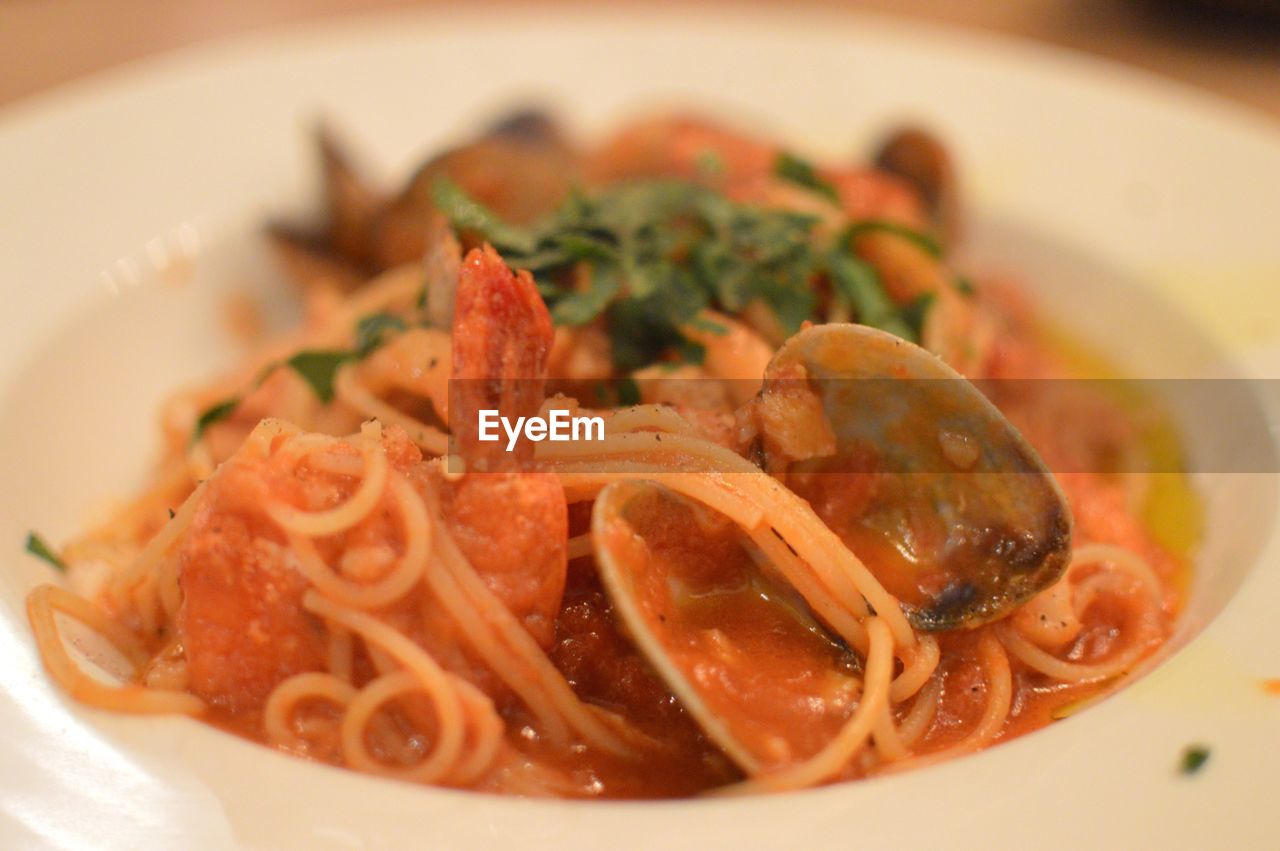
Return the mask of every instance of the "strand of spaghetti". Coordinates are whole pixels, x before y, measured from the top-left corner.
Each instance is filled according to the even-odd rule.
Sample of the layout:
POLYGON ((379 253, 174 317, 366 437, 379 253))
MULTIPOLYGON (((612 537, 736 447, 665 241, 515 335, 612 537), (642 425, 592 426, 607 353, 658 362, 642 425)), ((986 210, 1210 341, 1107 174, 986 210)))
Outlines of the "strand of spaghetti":
POLYGON ((570 561, 580 558, 592 555, 594 551, 592 537, 589 532, 572 537, 568 539, 566 548, 567 558, 570 561))
POLYGON ((136 677, 149 658, 137 638, 89 602, 57 586, 40 585, 27 596, 26 606, 29 620, 43 664, 56 682, 72 697, 80 702, 100 708, 135 714, 197 714, 204 710, 204 702, 190 694, 162 691, 132 684, 115 686, 102 683, 87 675, 66 651, 54 613, 60 612, 79 621, 102 635, 131 662, 136 677))
POLYGON ((263 710, 264 730, 270 742, 278 746, 297 747, 300 737, 292 724, 292 717, 296 706, 306 700, 323 700, 345 709, 356 694, 356 689, 347 681, 330 673, 308 672, 295 675, 277 684, 268 697, 263 710))
POLYGON ((445 432, 404 413, 371 393, 356 377, 354 365, 349 364, 340 368, 335 376, 334 391, 337 399, 366 417, 378 420, 388 425, 396 425, 403 428, 413 442, 429 454, 438 456, 448 453, 449 437, 445 432))
POLYGON ((952 751, 954 755, 973 752, 990 742, 1001 730, 1007 718, 1012 700, 1012 676, 1008 658, 1002 644, 988 631, 979 638, 978 651, 981 665, 987 676, 987 703, 979 723, 966 739, 954 746, 952 751))
POLYGON ((696 436, 697 432, 689 422, 671 407, 665 405, 646 404, 620 409, 614 409, 612 413, 606 411, 606 433, 620 433, 644 430, 656 430, 668 433, 696 436))
POLYGON ((571 493, 583 490, 586 483, 601 486, 612 481, 643 476, 704 504, 730 519, 745 531, 827 623, 860 652, 866 651, 865 632, 857 616, 869 614, 864 600, 855 587, 847 587, 844 594, 832 591, 822 585, 820 576, 765 520, 767 513, 754 501, 743 495, 742 479, 707 472, 691 473, 651 466, 633 468, 625 473, 560 472, 561 481, 571 493))
POLYGON ((1022 663, 1052 679, 1063 682, 1080 683, 1110 679, 1127 673, 1151 649, 1148 642, 1131 641, 1127 647, 1105 662, 1090 664, 1069 662, 1062 660, 1031 643, 1005 624, 997 624, 996 629, 1000 641, 1009 652, 1022 663))
POLYGON ((1158 600, 1162 593, 1161 584, 1150 564, 1139 555, 1127 549, 1115 545, 1092 543, 1078 547, 1075 551, 1068 573, 1074 569, 1091 563, 1106 562, 1135 577, 1143 584, 1152 596, 1158 600))
POLYGON ((563 459, 581 460, 619 455, 643 458, 661 464, 663 460, 674 460, 678 467, 720 473, 740 473, 739 487, 753 489, 758 503, 769 503, 766 513, 791 546, 802 549, 793 536, 802 539, 810 553, 804 559, 834 593, 845 596, 849 582, 874 609, 885 617, 898 646, 908 648, 915 645, 915 635, 898 602, 875 578, 862 562, 813 512, 807 503, 749 461, 723 447, 705 440, 681 435, 637 432, 608 436, 603 440, 538 444, 537 458, 550 462, 558 472, 563 459))
POLYGON ((153 567, 187 529, 193 517, 205 485, 202 483, 196 487, 166 524, 151 538, 136 558, 119 573, 113 586, 119 589, 129 588, 148 574, 153 567))
POLYGON ((1120 573, 1138 581, 1146 593, 1139 599, 1146 604, 1139 608, 1131 608, 1139 602, 1122 587, 1114 586, 1118 575, 1108 572, 1093 575, 1072 589, 1071 605, 1077 618, 1081 617, 1101 591, 1111 590, 1130 604, 1129 616, 1137 625, 1129 639, 1127 646, 1104 661, 1092 663, 1071 662, 1061 659, 1030 641, 1009 623, 997 624, 996 633, 1005 648, 1025 665, 1053 679, 1065 682, 1083 682, 1105 680, 1124 674, 1148 653, 1158 632, 1154 622, 1162 591, 1159 582, 1149 564, 1135 553, 1113 545, 1091 544, 1078 548, 1062 581, 1070 584, 1078 568, 1093 563, 1105 562, 1119 569, 1120 573))
POLYGON ((459 689, 474 738, 468 753, 455 767, 451 777, 452 782, 461 785, 473 783, 483 775, 492 764, 503 741, 505 729, 502 719, 497 714, 489 697, 469 683, 464 681, 459 683, 459 689))
POLYGON ((423 692, 432 702, 436 718, 436 734, 433 751, 414 769, 423 775, 437 771, 444 773, 459 759, 465 735, 462 705, 454 677, 440 667, 427 652, 405 635, 367 613, 352 610, 327 599, 318 590, 310 589, 303 596, 303 605, 308 611, 338 623, 362 637, 365 642, 380 647, 404 666, 406 671, 382 676, 374 682, 383 684, 371 693, 369 684, 350 704, 342 729, 344 756, 352 766, 372 765, 368 770, 380 770, 384 767, 370 756, 364 747, 363 738, 369 719, 384 701, 409 689, 423 692), (358 747, 348 750, 353 741, 358 742, 358 747))
POLYGON ((371 773, 424 783, 438 783, 448 778, 464 758, 465 721, 464 706, 456 678, 444 672, 451 703, 457 704, 458 716, 446 721, 439 701, 440 695, 409 669, 380 676, 361 689, 350 702, 340 728, 340 734, 344 758, 349 766, 371 773), (384 704, 401 696, 422 691, 432 700, 437 712, 436 745, 419 762, 410 766, 396 767, 376 758, 369 752, 365 739, 369 724, 384 704))
POLYGON ((916 693, 930 680, 940 661, 941 651, 937 639, 929 634, 918 635, 916 648, 904 660, 904 669, 892 682, 890 697, 892 702, 899 703, 916 693))
POLYGON ((169 622, 174 621, 181 606, 183 598, 178 576, 178 567, 176 559, 171 559, 162 563, 156 576, 157 592, 164 614, 169 622))
POLYGON ((353 681, 354 667, 354 641, 350 631, 336 624, 329 623, 327 631, 329 640, 327 656, 328 669, 331 674, 343 681, 349 683, 353 681))
MULTIPOLYGON (((294 536, 320 536, 335 535, 352 527, 368 516, 381 499, 388 477, 389 463, 380 445, 368 440, 355 440, 355 444, 364 462, 363 474, 355 491, 345 502, 333 508, 316 511, 303 510, 278 500, 268 500, 263 509, 279 527, 294 536)), ((305 435, 292 438, 279 451, 276 457, 297 463, 314 450, 339 444, 337 439, 319 435, 305 435)))
POLYGON ((752 536, 753 541, 765 556, 796 589, 826 624, 862 655, 868 650, 868 641, 864 626, 849 609, 836 600, 824 589, 815 588, 813 579, 803 566, 794 564, 799 558, 782 539, 774 534, 771 528, 766 528, 763 532, 752 536))
POLYGON ((353 582, 340 576, 324 562, 311 539, 298 535, 288 535, 289 546, 296 557, 295 564, 304 577, 327 597, 342 605, 365 610, 383 607, 399 599, 422 580, 430 554, 432 529, 421 499, 400 473, 391 473, 389 489, 402 522, 405 552, 390 570, 374 583, 353 582))
MULTIPOLYGON (((619 755, 630 755, 633 751, 593 710, 582 702, 525 628, 493 594, 468 562, 437 517, 436 541, 441 570, 428 571, 427 578, 433 590, 480 655, 529 706, 543 723, 552 723, 551 731, 564 724, 573 729, 588 743, 619 755), (495 652, 494 637, 507 652, 495 652)), ((551 738, 562 738, 551 732, 551 738)))
POLYGON ((885 763, 901 759, 907 755, 907 747, 900 737, 899 732, 895 724, 890 703, 886 701, 883 710, 877 714, 872 730, 872 737, 875 748, 875 754, 885 763))
POLYGON ((986 676, 986 705, 983 713, 974 729, 961 741, 944 749, 922 756, 898 761, 885 767, 884 771, 891 772, 909 767, 913 768, 931 765, 978 750, 990 743, 1004 727, 1012 702, 1012 676, 1008 657, 1002 644, 990 631, 984 631, 978 642, 978 653, 981 665, 986 676))
POLYGON ((757 776, 721 791, 734 794, 800 789, 816 785, 832 778, 847 766, 859 749, 864 746, 878 718, 888 705, 888 694, 893 665, 893 638, 886 624, 876 615, 866 623, 869 643, 864 692, 854 713, 832 740, 813 756, 798 764, 757 776))
MULTIPOLYGON (((887 592, 855 554, 821 521, 806 502, 745 459, 705 440, 652 433, 614 435, 598 442, 542 444, 538 446, 570 447, 569 456, 579 463, 569 466, 557 460, 560 448, 545 452, 557 474, 590 474, 581 462, 595 450, 606 456, 615 452, 652 461, 654 474, 698 471, 715 475, 715 482, 748 498, 837 599, 846 600, 860 619, 871 615, 867 603, 883 616, 900 648, 913 648, 917 639, 896 598, 887 592), (742 474, 733 477, 725 472, 742 474)), ((667 479, 654 476, 655 481, 666 483, 667 479)))
POLYGON ((898 736, 905 746, 910 748, 920 741, 927 732, 936 716, 942 689, 941 677, 933 676, 919 690, 911 708, 898 726, 898 736))
MULTIPOLYGON (((382 748, 403 763, 407 764, 416 760, 416 754, 405 740, 392 719, 384 715, 377 714, 370 719, 367 729, 367 735, 376 739, 382 748)), ((364 642, 365 651, 378 675, 384 675, 404 670, 397 660, 378 646, 364 642)), ((411 722, 426 725, 434 723, 434 717, 430 708, 407 702, 401 707, 411 722)), ((456 685, 465 682, 455 677, 453 681, 456 685)))
POLYGON ((554 695, 549 694, 536 666, 521 658, 503 642, 495 627, 485 619, 486 612, 482 604, 477 604, 469 598, 456 578, 455 572, 446 567, 454 558, 446 551, 445 537, 441 528, 437 528, 437 569, 428 572, 427 581, 433 595, 458 627, 461 634, 491 670, 525 703, 539 723, 542 736, 561 747, 571 743, 570 726, 554 695))

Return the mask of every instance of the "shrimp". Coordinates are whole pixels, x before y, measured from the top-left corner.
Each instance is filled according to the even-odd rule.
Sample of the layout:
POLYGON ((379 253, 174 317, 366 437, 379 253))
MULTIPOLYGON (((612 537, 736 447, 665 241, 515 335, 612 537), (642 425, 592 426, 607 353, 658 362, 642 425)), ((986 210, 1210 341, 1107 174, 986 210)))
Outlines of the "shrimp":
MULTIPOLYGON (((348 500, 359 483, 349 475, 320 468, 275 451, 284 441, 301 433, 277 420, 265 420, 192 499, 198 499, 189 529, 182 535, 176 555, 182 600, 176 620, 178 638, 185 652, 190 691, 213 704, 235 711, 261 706, 275 686, 291 675, 323 669, 328 645, 319 624, 304 610, 301 600, 310 583, 298 570, 286 534, 270 517, 265 507, 282 498, 306 510, 326 509, 348 500)), ((389 507, 380 505, 350 530, 317 543, 326 560, 346 564, 352 552, 379 563, 394 560, 398 533, 389 507)), ((381 446, 393 470, 405 472, 422 463, 421 453, 399 429, 385 430, 381 446)), ((346 441, 335 440, 325 453, 340 462, 358 462, 359 452, 346 441)))
POLYGON ((754 330, 722 314, 703 309, 694 320, 681 326, 680 333, 688 340, 704 347, 706 354, 704 367, 709 375, 726 380, 729 395, 737 405, 746 404, 759 391, 765 370, 774 354, 773 348, 754 330))
POLYGON ((454 384, 451 412, 455 450, 464 460, 468 473, 455 481, 440 478, 441 505, 448 529, 476 571, 545 648, 551 643, 563 593, 567 564, 568 517, 564 491, 556 475, 529 470, 533 446, 524 440, 508 453, 504 444, 479 441, 477 418, 481 409, 496 409, 508 418, 536 415, 542 405, 547 361, 554 336, 549 315, 528 273, 513 274, 492 248, 472 250, 465 259, 458 283, 453 329, 452 373, 454 384))

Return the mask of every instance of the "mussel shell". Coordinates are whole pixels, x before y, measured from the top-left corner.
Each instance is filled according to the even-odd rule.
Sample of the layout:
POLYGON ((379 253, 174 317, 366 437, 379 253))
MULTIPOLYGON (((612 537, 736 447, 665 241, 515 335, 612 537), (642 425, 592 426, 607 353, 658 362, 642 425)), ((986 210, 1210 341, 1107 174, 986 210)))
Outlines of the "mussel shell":
POLYGON ((753 775, 812 756, 836 735, 857 705, 861 687, 856 656, 821 627, 794 593, 768 577, 747 549, 738 527, 652 482, 635 480, 611 483, 598 496, 593 509, 592 528, 600 577, 625 631, 701 728, 746 774, 753 775))
POLYGON ((772 376, 785 375, 790 365, 801 364, 836 437, 837 455, 792 464, 787 483, 815 504, 815 508, 891 592, 898 596, 913 626, 932 631, 977 626, 1002 616, 1059 578, 1069 560, 1072 520, 1064 495, 1037 453, 991 402, 973 385, 928 351, 893 335, 861 325, 833 324, 808 328, 792 337, 773 357, 762 393, 769 393, 772 376), (832 514, 801 482, 826 495, 852 490, 864 492, 858 510, 832 514))

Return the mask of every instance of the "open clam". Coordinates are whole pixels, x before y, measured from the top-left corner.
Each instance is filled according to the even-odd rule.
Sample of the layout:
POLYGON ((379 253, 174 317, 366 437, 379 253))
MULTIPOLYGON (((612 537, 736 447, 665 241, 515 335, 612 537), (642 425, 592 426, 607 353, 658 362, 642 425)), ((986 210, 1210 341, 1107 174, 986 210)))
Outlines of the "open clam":
POLYGON ((791 589, 768 576, 733 523, 651 481, 616 481, 602 490, 593 509, 592 527, 601 579, 628 634, 707 735, 746 773, 753 776, 813 756, 836 735, 857 706, 861 691, 858 658, 820 626, 791 589))
POLYGON ((1002 616, 1059 578, 1069 559, 1072 520, 1063 493, 1035 451, 980 391, 930 352, 892 335, 861 325, 835 324, 809 328, 792 337, 776 354, 767 371, 757 409, 798 412, 789 420, 775 416, 773 440, 768 416, 761 423, 766 463, 800 494, 865 563, 881 583, 900 600, 911 623, 921 630, 939 630, 976 626, 1002 616))

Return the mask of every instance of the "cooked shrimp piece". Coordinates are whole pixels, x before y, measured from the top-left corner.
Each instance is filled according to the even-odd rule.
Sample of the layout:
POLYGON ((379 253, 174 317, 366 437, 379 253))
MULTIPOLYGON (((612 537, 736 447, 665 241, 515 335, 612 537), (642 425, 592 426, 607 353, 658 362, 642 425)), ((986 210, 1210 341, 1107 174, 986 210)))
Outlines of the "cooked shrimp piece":
POLYGON ((554 336, 549 314, 528 273, 514 274, 491 247, 468 253, 458 282, 453 329, 452 371, 454 382, 452 419, 455 447, 468 471, 460 480, 440 482, 441 502, 449 530, 476 571, 545 648, 551 642, 563 592, 567 562, 568 514, 563 488, 555 474, 525 470, 532 458, 533 445, 523 440, 509 453, 505 441, 491 443, 478 440, 477 418, 481 409, 497 410, 509 418, 535 416, 542 406, 547 362, 554 336))
MULTIPOLYGON (((213 704, 235 711, 260 706, 276 685, 293 674, 323 669, 327 647, 324 630, 303 608, 301 599, 309 584, 297 567, 285 532, 270 517, 266 507, 279 501, 305 511, 325 510, 346 502, 359 486, 360 453, 351 444, 338 440, 326 453, 332 460, 329 468, 274 452, 282 441, 298 433, 280 422, 267 420, 194 496, 198 501, 190 527, 182 537, 176 555, 183 602, 177 616, 178 637, 184 649, 192 692, 213 704)), ((403 537, 384 496, 366 518, 344 533, 315 540, 326 563, 342 565, 346 554, 354 551, 379 564, 394 562, 403 537)), ((421 462, 421 454, 399 429, 386 431, 381 448, 394 470, 406 471, 421 462)))
POLYGON ((728 393, 736 404, 744 404, 757 394, 766 369, 773 354, 773 349, 758 333, 747 326, 718 312, 702 309, 694 320, 681 326, 680 333, 688 340, 704 347, 706 354, 703 367, 709 376, 727 380, 728 393))
POLYGON ((469 470, 513 470, 532 459, 532 445, 521 440, 512 452, 506 452, 504 441, 480 442, 478 420, 480 410, 497 410, 510 420, 536 415, 543 402, 547 363, 554 336, 550 316, 528 272, 513 273, 490 246, 470 251, 463 262, 456 295, 452 345, 453 415, 450 422, 456 452, 464 458, 469 470))

